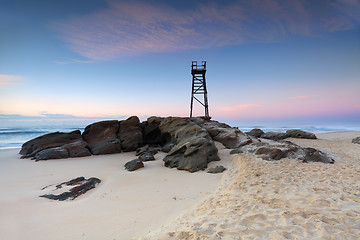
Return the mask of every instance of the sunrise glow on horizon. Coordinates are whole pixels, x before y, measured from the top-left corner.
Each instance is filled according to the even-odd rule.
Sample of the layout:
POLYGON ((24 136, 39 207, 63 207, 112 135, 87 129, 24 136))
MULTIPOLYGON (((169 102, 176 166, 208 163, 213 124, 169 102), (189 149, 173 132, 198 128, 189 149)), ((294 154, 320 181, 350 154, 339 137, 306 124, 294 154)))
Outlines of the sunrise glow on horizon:
MULTIPOLYGON (((98 1, 81 0, 73 1, 68 0, 56 2, 15 0, 7 3, 2 3, 0 12, 4 20, 0 23, 2 38, 0 46, 0 125, 10 121, 30 119, 101 119, 133 116, 189 116, 191 85, 191 60, 207 61, 207 77, 210 116, 214 119, 234 121, 297 119, 319 119, 360 124, 360 1, 355 0, 293 1, 274 0, 268 1, 172 1, 124 1, 120 0, 98 1)), ((195 106, 195 115, 204 115, 201 106, 195 106)))

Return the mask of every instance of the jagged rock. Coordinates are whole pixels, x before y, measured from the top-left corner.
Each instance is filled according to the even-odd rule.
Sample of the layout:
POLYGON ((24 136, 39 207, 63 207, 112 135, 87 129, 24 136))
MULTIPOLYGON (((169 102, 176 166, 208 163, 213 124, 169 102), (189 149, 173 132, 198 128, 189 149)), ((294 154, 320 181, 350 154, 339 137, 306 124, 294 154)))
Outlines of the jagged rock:
POLYGON ((69 133, 57 132, 46 134, 31 140, 23 144, 21 149, 19 153, 22 155, 22 158, 34 157, 37 153, 45 149, 58 147, 75 142, 79 140, 82 140, 81 133, 79 130, 74 131, 69 133))
POLYGON ((303 148, 291 142, 287 141, 278 141, 263 139, 263 142, 252 143, 234 150, 230 152, 230 154, 243 153, 253 153, 259 157, 265 160, 279 160, 285 158, 295 159, 302 162, 313 162, 334 163, 334 160, 329 156, 323 152, 312 148, 303 148))
POLYGON ((357 137, 353 139, 352 138, 352 143, 356 144, 360 144, 360 136, 358 137, 357 137))
POLYGON ((140 168, 144 167, 144 165, 142 161, 138 159, 134 159, 134 160, 127 162, 124 166, 126 170, 130 171, 134 171, 140 168))
POLYGON ((151 161, 155 160, 155 158, 152 152, 144 152, 142 153, 138 156, 138 158, 139 160, 144 161, 151 161))
POLYGON ((226 168, 220 165, 218 166, 216 166, 211 168, 206 172, 214 174, 219 173, 221 173, 225 171, 226 169, 226 168))
POLYGON ((298 138, 313 139, 317 139, 316 135, 310 132, 303 131, 298 129, 293 129, 295 130, 287 130, 286 133, 288 136, 289 137, 294 138, 298 138))
POLYGON ((246 132, 246 134, 257 138, 261 137, 262 133, 263 135, 264 133, 261 129, 256 128, 252 129, 250 132, 246 132))
POLYGON ((170 139, 165 139, 159 128, 159 126, 161 122, 164 118, 158 117, 153 116, 153 117, 148 118, 147 121, 141 122, 141 126, 143 130, 143 138, 144 144, 157 145, 163 145, 170 139))
POLYGON ((216 141, 220 142, 226 147, 232 149, 240 147, 251 143, 252 141, 253 140, 237 128, 230 127, 229 125, 215 121, 211 120, 207 120, 203 118, 192 118, 190 119, 201 127, 207 130, 214 141, 216 141))
POLYGON ((112 120, 108 121, 103 121, 94 123, 86 127, 83 135, 83 139, 87 142, 89 147, 92 154, 96 155, 117 153, 121 152, 121 146, 120 141, 117 135, 119 131, 119 122, 116 120, 112 120))
POLYGON ((141 128, 139 119, 137 116, 133 116, 125 120, 120 122, 119 138, 121 143, 121 147, 123 151, 127 152, 130 151, 134 151, 140 147, 143 146, 143 141, 142 128, 141 128))
POLYGON ((66 148, 61 147, 57 147, 55 148, 51 148, 45 149, 35 154, 34 158, 37 162, 39 160, 58 159, 67 158, 69 157, 69 153, 66 148))
POLYGON ((171 151, 171 150, 175 145, 175 144, 170 142, 170 143, 165 144, 161 150, 163 152, 167 153, 171 151))
POLYGON ((195 172, 200 170, 204 170, 209 162, 220 160, 217 154, 217 149, 208 132, 193 122, 189 118, 170 117, 163 119, 159 127, 162 134, 168 134, 171 143, 175 144, 174 146, 164 159, 165 166, 173 168, 174 167, 180 170, 186 170, 191 172, 195 172))
MULTIPOLYGON (((94 188, 95 188, 95 186, 101 182, 101 180, 97 178, 91 177, 93 178, 86 179, 83 177, 79 177, 66 182, 64 182, 60 184, 56 185, 56 189, 54 189, 50 192, 56 191, 59 192, 59 191, 62 193, 56 194, 46 194, 39 196, 41 197, 48 198, 48 199, 61 201, 68 200, 73 200, 79 196, 94 188), (63 191, 59 190, 64 186, 74 186, 68 191, 63 191)), ((51 185, 43 188, 42 190, 44 190, 53 185, 51 185)))
POLYGON ((261 138, 269 139, 277 141, 278 140, 282 140, 289 137, 290 136, 286 133, 278 132, 267 132, 263 134, 262 133, 261 138))
POLYGON ((148 144, 144 146, 140 148, 139 147, 136 151, 136 154, 134 155, 138 156, 146 152, 150 152, 153 155, 157 154, 159 150, 162 147, 149 146, 148 144))

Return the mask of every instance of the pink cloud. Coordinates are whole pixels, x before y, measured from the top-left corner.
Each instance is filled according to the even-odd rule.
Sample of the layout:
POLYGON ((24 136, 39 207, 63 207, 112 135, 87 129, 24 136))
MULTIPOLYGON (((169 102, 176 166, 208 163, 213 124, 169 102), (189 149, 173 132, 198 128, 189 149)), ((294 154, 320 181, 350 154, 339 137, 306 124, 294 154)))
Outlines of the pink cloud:
POLYGON ((360 108, 360 104, 356 104, 358 105, 354 105, 354 108, 360 108))
POLYGON ((290 1, 271 0, 267 1, 256 0, 250 1, 236 1, 230 4, 219 4, 215 2, 204 5, 196 5, 190 10, 179 10, 169 5, 152 4, 145 2, 127 2, 114 0, 109 2, 109 7, 92 14, 70 18, 56 24, 56 28, 62 33, 62 37, 73 51, 84 57, 94 60, 109 60, 126 56, 131 56, 153 52, 161 52, 235 45, 247 42, 265 42, 277 40, 286 35, 308 35, 313 33, 338 31, 356 27, 359 21, 359 4, 355 1, 335 1, 325 0, 315 4, 321 5, 323 10, 318 12, 312 8, 313 1, 294 0, 290 1))

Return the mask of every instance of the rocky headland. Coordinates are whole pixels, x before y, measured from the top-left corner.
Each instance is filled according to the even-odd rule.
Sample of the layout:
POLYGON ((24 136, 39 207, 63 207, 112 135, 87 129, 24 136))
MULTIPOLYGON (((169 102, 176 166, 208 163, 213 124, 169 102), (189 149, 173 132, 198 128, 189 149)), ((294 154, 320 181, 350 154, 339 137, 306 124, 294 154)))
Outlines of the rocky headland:
POLYGON ((174 117, 151 117, 142 123, 136 115, 122 121, 114 120, 97 122, 87 126, 82 134, 79 130, 67 133, 57 132, 47 134, 31 140, 23 144, 20 153, 23 158, 31 158, 37 160, 59 159, 73 157, 78 157, 126 152, 137 151, 138 161, 134 161, 138 166, 142 166, 139 162, 154 160, 153 155, 160 150, 167 153, 163 160, 166 167, 193 172, 206 169, 209 162, 219 161, 218 150, 215 145, 214 141, 221 142, 226 148, 233 149, 231 154, 246 153, 252 153, 265 160, 271 161, 286 158, 295 159, 302 162, 315 162, 334 163, 334 160, 323 152, 313 148, 304 148, 284 139, 289 138, 298 138, 317 139, 314 134, 298 130, 290 130, 284 133, 269 132, 265 133, 259 129, 254 129, 249 132, 245 133, 236 128, 223 123, 198 117, 194 118, 174 117))

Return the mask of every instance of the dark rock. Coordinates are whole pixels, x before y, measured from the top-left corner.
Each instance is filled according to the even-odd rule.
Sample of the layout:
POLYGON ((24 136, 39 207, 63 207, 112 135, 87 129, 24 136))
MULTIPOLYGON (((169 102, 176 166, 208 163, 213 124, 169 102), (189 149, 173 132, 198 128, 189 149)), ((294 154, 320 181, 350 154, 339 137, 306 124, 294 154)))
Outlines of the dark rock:
POLYGON ((261 138, 269 139, 277 141, 278 140, 282 140, 289 137, 290 136, 286 133, 278 132, 267 132, 263 134, 262 133, 261 138))
POLYGON ((304 158, 304 162, 320 162, 333 164, 336 161, 325 154, 325 153, 319 150, 312 148, 304 148, 305 154, 304 158))
POLYGON ((130 171, 134 171, 140 168, 144 167, 144 165, 142 161, 138 159, 134 159, 134 160, 127 162, 124 166, 126 170, 130 171))
POLYGON ((82 133, 78 130, 68 133, 57 132, 46 134, 31 140, 23 144, 20 153, 22 156, 22 158, 34 157, 37 153, 45 149, 52 148, 60 147, 66 144, 72 143, 78 141, 78 140, 82 140, 81 134, 82 133))
POLYGON ((216 141, 220 142, 226 147, 232 149, 240 147, 249 144, 253 142, 252 139, 245 134, 237 128, 230 127, 229 125, 215 121, 211 120, 207 120, 203 118, 192 118, 190 119, 201 127, 207 130, 210 135, 214 141, 216 141))
POLYGON ((262 133, 263 135, 264 133, 261 129, 256 128, 252 129, 250 132, 246 132, 246 134, 257 138, 261 137, 262 133))
POLYGON ((191 172, 195 172, 200 170, 204 170, 209 162, 220 160, 217 154, 217 149, 208 132, 189 119, 189 118, 170 117, 163 119, 159 127, 162 134, 168 134, 170 142, 175 144, 174 146, 164 159, 165 166, 173 168, 174 167, 180 170, 186 170, 191 172))
POLYGON ((175 145, 175 144, 170 142, 170 143, 165 144, 161 150, 163 152, 167 153, 171 151, 171 150, 175 145))
MULTIPOLYGON (((101 180, 97 178, 92 178, 86 179, 83 177, 79 177, 66 182, 56 185, 56 189, 52 190, 52 191, 60 189, 64 186, 74 186, 69 191, 65 191, 59 194, 46 194, 39 196, 41 197, 48 198, 48 199, 61 201, 68 200, 73 200, 79 196, 94 188, 95 188, 95 186, 101 182, 101 180)), ((50 186, 46 186, 41 190, 44 190, 50 186)))
POLYGON ((67 158, 69 157, 69 153, 66 148, 60 147, 56 147, 58 148, 51 148, 45 149, 35 154, 34 159, 39 160, 58 159, 67 158))
POLYGON ((360 136, 358 137, 357 137, 353 139, 352 138, 352 143, 356 144, 360 144, 360 136))
POLYGON ((142 147, 137 149, 136 152, 136 156, 138 156, 142 154, 143 153, 148 152, 152 154, 153 155, 157 154, 160 148, 161 147, 149 146, 148 144, 142 147))
POLYGON ((296 129, 292 130, 287 130, 286 133, 288 136, 288 137, 295 138, 313 139, 317 139, 316 135, 310 132, 303 131, 301 130, 296 129))
POLYGON ((108 121, 103 121, 94 123, 86 127, 83 135, 83 139, 87 142, 89 147, 92 154, 96 155, 117 153, 121 152, 121 146, 120 141, 117 135, 119 131, 119 122, 116 120, 112 120, 108 121))
POLYGON ((62 148, 66 149, 68 151, 69 155, 69 157, 73 158, 76 157, 81 157, 90 156, 91 154, 88 148, 88 143, 81 139, 71 143, 63 145, 62 148))
POLYGON ((285 156, 284 152, 278 148, 266 147, 260 147, 255 151, 255 155, 263 155, 259 157, 261 157, 265 160, 279 160, 285 156))
POLYGON ((218 166, 216 166, 211 168, 206 172, 215 174, 217 173, 221 173, 225 171, 226 169, 226 168, 220 165, 218 166))
POLYGON ((155 158, 152 152, 144 152, 142 153, 138 156, 138 158, 139 160, 144 161, 151 161, 155 160, 155 158))
POLYGON ((159 126, 163 118, 154 116, 149 118, 148 117, 147 121, 141 122, 141 126, 143 130, 143 140, 144 144, 157 145, 163 146, 169 139, 165 139, 164 135, 160 132, 159 126))
POLYGON ((133 116, 125 120, 120 122, 120 126, 119 137, 121 143, 121 147, 123 151, 127 152, 130 151, 134 151, 140 147, 143 146, 143 137, 142 128, 141 128, 139 119, 137 116, 133 116))

